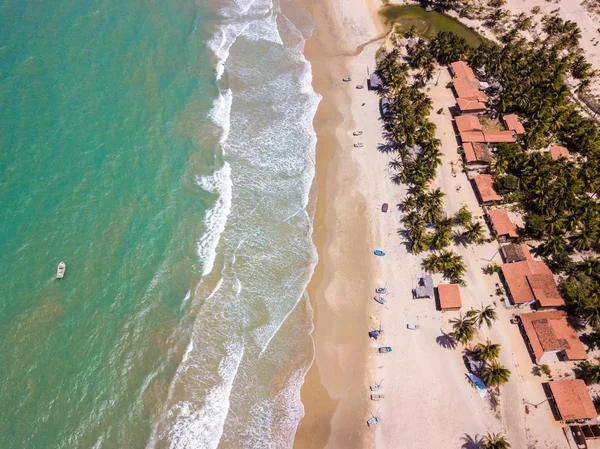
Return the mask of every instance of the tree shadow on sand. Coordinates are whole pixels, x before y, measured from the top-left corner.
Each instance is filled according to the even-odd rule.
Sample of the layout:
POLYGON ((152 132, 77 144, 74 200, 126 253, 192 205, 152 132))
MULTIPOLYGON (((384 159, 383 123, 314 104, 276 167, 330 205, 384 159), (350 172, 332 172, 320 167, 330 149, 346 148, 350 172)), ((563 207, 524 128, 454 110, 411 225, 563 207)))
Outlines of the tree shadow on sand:
POLYGON ((382 153, 391 153, 395 152, 397 148, 395 144, 385 143, 381 143, 377 145, 377 150, 382 153))
POLYGON ((482 449, 483 445, 483 438, 476 434, 473 436, 466 434, 461 438, 462 443, 461 448, 462 449, 482 449))
POLYGON ((442 335, 436 337, 436 343, 441 347, 447 349, 454 349, 458 346, 454 338, 451 334, 447 334, 442 330, 441 329, 442 335))

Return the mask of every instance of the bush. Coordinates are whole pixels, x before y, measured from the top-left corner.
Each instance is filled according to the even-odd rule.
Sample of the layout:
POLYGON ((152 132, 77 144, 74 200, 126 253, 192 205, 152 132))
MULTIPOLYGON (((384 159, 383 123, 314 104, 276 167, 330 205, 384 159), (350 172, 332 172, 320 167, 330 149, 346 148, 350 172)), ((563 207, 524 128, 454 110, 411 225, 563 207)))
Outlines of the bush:
POLYGON ((500 194, 506 194, 518 191, 519 187, 519 181, 517 177, 513 175, 508 174, 495 179, 494 183, 496 191, 500 194))
POLYGON ((533 238, 538 239, 542 237, 544 226, 545 228, 545 222, 542 216, 535 214, 528 214, 525 220, 525 233, 533 238))
POLYGON ((551 379, 552 377, 552 373, 550 367, 546 364, 542 364, 540 367, 541 373, 545 375, 547 377, 551 379))

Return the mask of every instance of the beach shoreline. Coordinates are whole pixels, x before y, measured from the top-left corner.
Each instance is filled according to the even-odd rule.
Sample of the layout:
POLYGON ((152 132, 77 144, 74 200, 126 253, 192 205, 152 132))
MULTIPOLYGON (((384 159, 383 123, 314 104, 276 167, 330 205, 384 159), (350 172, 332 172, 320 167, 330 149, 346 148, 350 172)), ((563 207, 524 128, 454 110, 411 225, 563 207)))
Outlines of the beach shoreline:
MULTIPOLYGON (((383 25, 370 24, 358 33, 349 36, 347 23, 331 1, 321 5, 314 2, 311 8, 316 27, 306 45, 305 56, 312 66, 314 90, 323 96, 313 122, 317 136, 316 159, 316 172, 311 193, 316 202, 315 208, 313 241, 320 258, 307 289, 314 312, 314 361, 307 374, 300 394, 305 413, 298 427, 294 443, 295 449, 333 447, 361 448, 369 446, 369 434, 365 432, 367 415, 363 416, 360 410, 367 410, 367 396, 358 394, 356 390, 364 388, 368 371, 367 362, 368 341, 365 337, 368 329, 365 319, 372 305, 368 301, 370 288, 373 284, 373 268, 371 259, 363 256, 372 251, 370 239, 365 237, 372 233, 367 200, 356 187, 351 186, 351 180, 359 177, 362 167, 351 156, 353 142, 350 132, 356 123, 353 110, 360 106, 353 97, 356 85, 365 81, 354 75, 357 49, 361 44, 382 34, 383 25), (351 72, 353 82, 345 83, 341 80, 351 72)), ((377 16, 377 6, 364 4, 371 16, 377 16)))

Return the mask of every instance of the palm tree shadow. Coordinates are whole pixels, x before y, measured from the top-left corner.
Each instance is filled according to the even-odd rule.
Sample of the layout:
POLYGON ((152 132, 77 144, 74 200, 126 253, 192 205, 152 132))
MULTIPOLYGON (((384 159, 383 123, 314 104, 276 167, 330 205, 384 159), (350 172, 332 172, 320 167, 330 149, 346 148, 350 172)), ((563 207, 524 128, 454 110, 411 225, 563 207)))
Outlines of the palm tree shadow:
POLYGON ((464 443, 461 445, 461 449, 482 449, 483 445, 483 438, 476 434, 473 436, 466 434, 460 439, 464 443))
POLYGON ((442 335, 436 337, 436 343, 441 347, 447 349, 454 349, 458 346, 454 338, 451 334, 447 334, 442 330, 441 329, 442 335))
POLYGON ((382 153, 392 153, 396 151, 396 145, 387 143, 381 143, 377 145, 377 150, 382 153))

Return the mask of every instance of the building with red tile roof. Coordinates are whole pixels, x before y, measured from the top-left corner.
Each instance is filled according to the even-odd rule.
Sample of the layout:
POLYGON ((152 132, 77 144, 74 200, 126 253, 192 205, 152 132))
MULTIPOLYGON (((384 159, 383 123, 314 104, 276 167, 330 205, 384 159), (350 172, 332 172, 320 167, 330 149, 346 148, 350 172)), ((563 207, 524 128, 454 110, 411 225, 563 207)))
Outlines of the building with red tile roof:
POLYGON ((482 203, 487 203, 495 201, 499 201, 503 198, 495 191, 493 184, 493 179, 491 175, 487 174, 480 174, 472 178, 474 182, 480 199, 482 203))
POLYGON ((460 114, 482 114, 487 111, 487 107, 486 103, 472 98, 466 99, 468 98, 457 98, 457 104, 460 114))
POLYGON ((459 310, 462 305, 459 286, 458 284, 439 284, 437 288, 438 289, 438 293, 440 308, 440 310, 444 311, 451 310, 459 310))
POLYGON ((464 142, 462 145, 465 158, 465 162, 468 164, 482 164, 486 165, 493 161, 492 155, 487 144, 483 143, 475 142, 464 142))
POLYGON ((525 260, 525 261, 503 264, 500 268, 514 304, 519 304, 532 303, 537 301, 541 307, 556 307, 564 305, 564 301, 559 292, 553 275, 549 267, 544 262, 525 260))
POLYGON ((488 210, 487 214, 491 223, 492 227, 496 233, 499 240, 502 241, 506 241, 507 239, 514 238, 518 237, 517 226, 510 219, 506 210, 502 208, 488 210))
POLYGON ((537 364, 544 364, 550 362, 562 361, 581 360, 587 359, 587 354, 575 330, 568 324, 566 311, 548 311, 542 312, 521 314, 520 317, 527 342, 537 364))
POLYGON ((457 61, 450 64, 450 69, 452 74, 454 78, 468 79, 477 81, 477 77, 475 75, 473 71, 467 63, 463 61, 457 61))
POLYGON ((525 133, 525 130, 519 118, 516 114, 509 114, 503 116, 503 122, 508 131, 509 130, 514 131, 517 135, 521 135, 525 133))
POLYGON ((526 244, 510 243, 512 244, 505 245, 500 248, 500 251, 506 263, 510 263, 528 260, 533 261, 533 259, 526 244))
POLYGON ((548 382, 548 386, 551 393, 551 398, 561 421, 570 421, 586 419, 595 419, 598 415, 589 392, 583 380, 579 379, 565 379, 561 380, 548 382))
POLYGON ((564 147, 558 146, 552 146, 549 151, 549 153, 552 159, 557 160, 562 157, 568 159, 570 155, 568 150, 564 147))
POLYGON ((454 119, 459 133, 467 132, 472 131, 482 131, 482 126, 478 118, 474 116, 464 115, 466 116, 456 116, 454 119))
POLYGON ((499 131, 487 130, 483 132, 484 138, 486 143, 499 143, 503 142, 510 143, 516 142, 517 138, 516 134, 512 131, 499 131))

